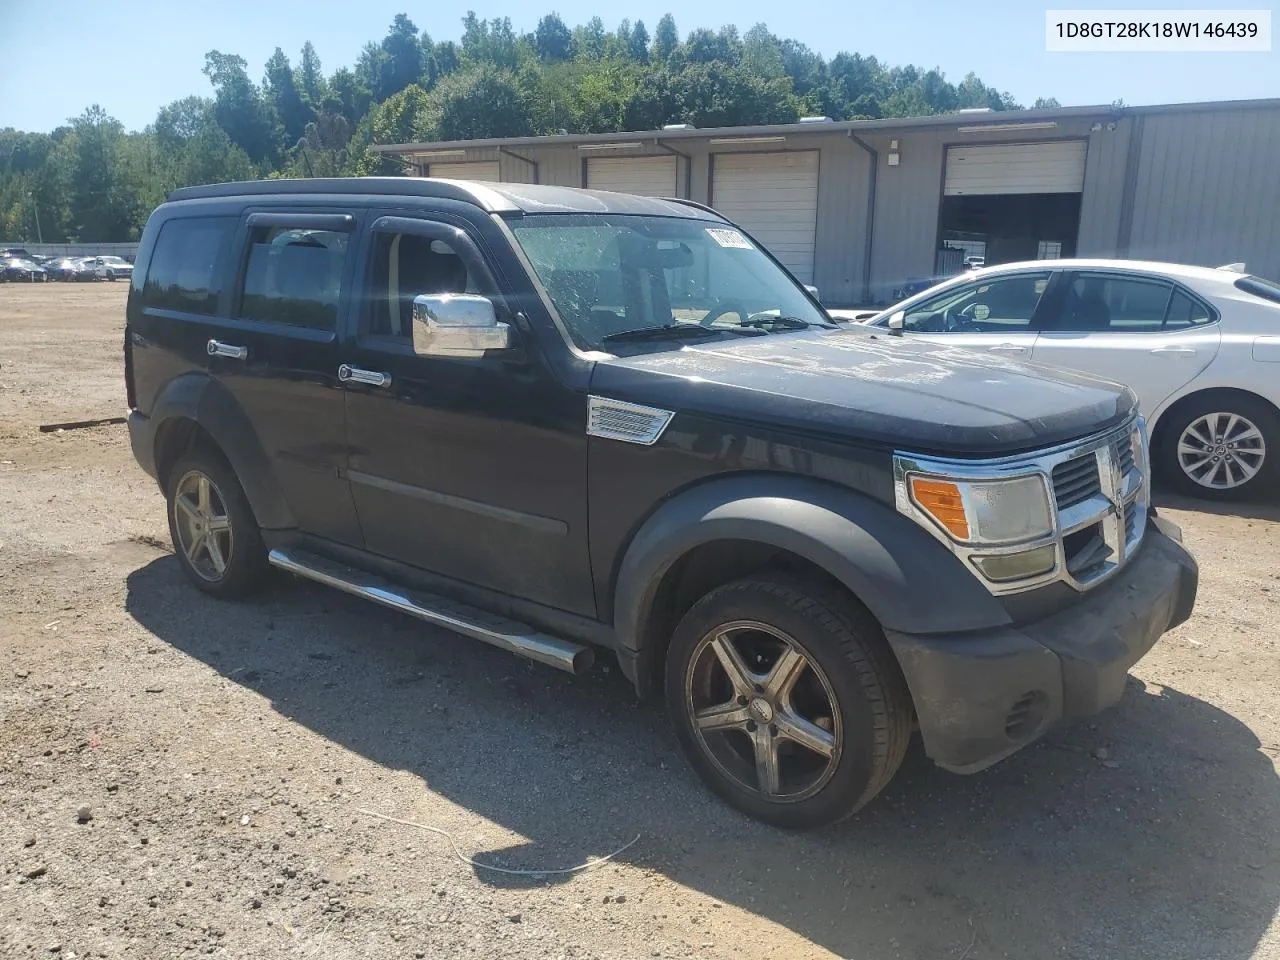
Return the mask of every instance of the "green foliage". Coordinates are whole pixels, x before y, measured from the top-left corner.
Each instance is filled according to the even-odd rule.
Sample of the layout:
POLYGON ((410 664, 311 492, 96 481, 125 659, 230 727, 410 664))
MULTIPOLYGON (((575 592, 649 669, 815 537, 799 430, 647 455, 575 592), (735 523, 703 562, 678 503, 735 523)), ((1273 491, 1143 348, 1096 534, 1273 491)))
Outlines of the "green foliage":
MULTIPOLYGON (((509 18, 484 19, 468 11, 458 40, 436 40, 419 30, 406 14, 396 15, 382 40, 365 44, 355 63, 325 75, 314 46, 304 43, 295 69, 279 47, 267 60, 261 85, 253 83, 243 57, 215 50, 206 53, 204 69, 213 97, 190 96, 161 107, 152 126, 132 134, 97 106, 48 134, 0 129, 0 241, 35 241, 37 216, 45 240, 119 240, 137 237, 150 211, 170 190, 182 185, 264 177, 298 177, 404 173, 400 160, 371 152, 371 144, 542 134, 653 130, 675 121, 710 127, 788 122, 816 112, 838 119, 923 115, 968 107, 1017 108, 1010 95, 988 87, 972 72, 956 85, 935 69, 888 67, 872 56, 841 52, 829 61, 797 40, 779 38, 761 23, 739 36, 738 27, 696 28, 682 40, 671 13, 661 17, 651 35, 643 22, 623 19, 612 29, 599 17, 572 28, 554 11, 542 17, 530 33, 518 34, 509 18)), ((1053 98, 1040 98, 1036 108, 1059 106, 1053 98)))

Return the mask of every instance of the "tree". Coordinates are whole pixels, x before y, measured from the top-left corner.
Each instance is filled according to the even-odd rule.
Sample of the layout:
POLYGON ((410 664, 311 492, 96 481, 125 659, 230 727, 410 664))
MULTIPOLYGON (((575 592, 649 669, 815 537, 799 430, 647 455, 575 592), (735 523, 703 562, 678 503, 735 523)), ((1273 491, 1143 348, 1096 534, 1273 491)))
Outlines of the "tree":
POLYGON ((576 28, 573 33, 578 58, 599 59, 604 58, 606 45, 606 33, 601 17, 595 16, 587 24, 576 28))
POLYGON ((74 147, 74 170, 70 202, 73 226, 78 239, 85 241, 107 241, 130 238, 136 234, 137 210, 132 198, 124 188, 121 166, 121 148, 125 135, 123 126, 96 103, 71 121, 75 136, 74 147))
POLYGON ((786 71, 784 66, 780 42, 763 23, 758 23, 749 30, 743 39, 742 52, 742 64, 752 74, 765 78, 776 78, 785 75, 786 71))
POLYGON ((655 31, 652 50, 652 54, 655 59, 661 62, 667 61, 679 46, 679 36, 674 19, 671 14, 667 12, 659 21, 655 31))
POLYGON ((213 50, 207 53, 203 71, 215 88, 215 115, 218 123, 232 141, 244 151, 252 161, 274 160, 277 156, 274 122, 258 89, 248 77, 246 61, 241 57, 213 50))
POLYGON ((326 92, 323 72, 320 60, 312 43, 307 40, 302 48, 299 66, 295 82, 305 100, 313 109, 318 108, 326 92))
POLYGON ((647 63, 649 58, 649 34, 642 20, 637 20, 631 29, 627 44, 627 53, 630 58, 640 63, 647 63))
POLYGON ((357 124, 367 113, 372 101, 372 93, 363 77, 346 68, 339 68, 331 77, 328 84, 330 97, 339 104, 339 111, 351 125, 357 124))
POLYGON ((513 70, 517 67, 517 40, 509 18, 495 18, 491 21, 478 18, 474 12, 469 11, 463 19, 464 30, 461 45, 461 57, 473 65, 490 65, 500 69, 513 70))
POLYGON ((1041 97, 1036 99, 1033 105, 1033 109, 1056 109, 1061 107, 1061 103, 1056 98, 1050 97, 1047 98, 1041 97))
POLYGON ((375 84, 372 88, 375 98, 381 101, 417 82, 422 78, 426 68, 426 60, 419 37, 418 29, 405 14, 397 14, 387 34, 381 42, 380 49, 383 55, 378 61, 375 84))
POLYGON ((469 67, 442 80, 432 93, 433 113, 439 116, 436 137, 443 140, 456 140, 530 135, 533 131, 530 106, 512 72, 487 65, 469 67))
POLYGON ((548 63, 569 60, 574 57, 575 49, 572 33, 557 13, 553 12, 539 19, 534 36, 534 45, 539 60, 548 63))
POLYGON ((272 105, 283 132, 283 142, 286 147, 293 145, 302 134, 305 127, 313 118, 313 112, 295 85, 294 74, 288 59, 278 46, 266 63, 263 90, 268 103, 272 105))

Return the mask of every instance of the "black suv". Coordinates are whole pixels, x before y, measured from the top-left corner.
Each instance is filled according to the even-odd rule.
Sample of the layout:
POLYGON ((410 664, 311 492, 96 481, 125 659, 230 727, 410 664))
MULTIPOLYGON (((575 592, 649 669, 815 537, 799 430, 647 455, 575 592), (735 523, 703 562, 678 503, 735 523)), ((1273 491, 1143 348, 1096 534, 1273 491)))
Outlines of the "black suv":
POLYGON ((179 189, 151 216, 142 239, 127 310, 125 357, 133 452, 165 492, 176 555, 195 586, 221 598, 251 591, 272 565, 570 672, 584 670, 595 647, 612 651, 641 695, 661 690, 688 759, 713 790, 754 817, 788 827, 833 822, 863 806, 893 777, 917 728, 928 755, 947 770, 975 772, 1020 748, 1057 721, 1098 711, 1120 698, 1128 668, 1193 608, 1198 573, 1176 530, 1149 506, 1147 441, 1132 392, 1118 385, 833 323, 811 294, 744 232, 699 204, 545 186, 371 178, 243 183, 179 189))

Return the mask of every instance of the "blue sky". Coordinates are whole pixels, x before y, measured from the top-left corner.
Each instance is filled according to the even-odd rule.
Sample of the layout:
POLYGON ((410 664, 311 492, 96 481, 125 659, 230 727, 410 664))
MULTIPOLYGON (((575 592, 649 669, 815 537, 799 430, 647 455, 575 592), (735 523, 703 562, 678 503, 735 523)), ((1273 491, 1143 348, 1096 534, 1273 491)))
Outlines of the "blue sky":
MULTIPOLYGON (((397 0, 212 0, 201 3, 149 0, 116 3, 63 0, 51 6, 26 0, 0 0, 0 126, 47 131, 96 101, 133 130, 147 125, 161 105, 189 94, 209 94, 210 88, 201 71, 205 51, 214 48, 244 56, 256 80, 277 44, 295 61, 304 40, 313 41, 326 71, 353 63, 365 41, 381 39, 396 12, 404 12, 437 39, 458 39, 466 4, 415 4, 397 0)), ((768 0, 705 0, 696 4, 674 4, 667 0, 637 0, 607 7, 582 0, 546 0, 572 26, 600 13, 610 29, 623 17, 643 20, 651 32, 662 13, 672 10, 682 35, 694 27, 734 23, 743 31, 762 20, 779 36, 796 38, 829 57, 842 50, 877 56, 885 63, 939 67, 955 82, 969 70, 1028 105, 1038 96, 1055 96, 1064 104, 1106 104, 1119 97, 1132 104, 1280 96, 1280 47, 1266 54, 1051 54, 1044 51, 1044 9, 1069 3, 1029 3, 1024 0, 905 0, 784 5, 768 0)), ((476 1, 476 11, 481 17, 510 16, 518 32, 534 28, 543 5, 501 0, 476 1)), ((1187 4, 1163 0, 1162 8, 1209 6, 1208 0, 1187 4)))

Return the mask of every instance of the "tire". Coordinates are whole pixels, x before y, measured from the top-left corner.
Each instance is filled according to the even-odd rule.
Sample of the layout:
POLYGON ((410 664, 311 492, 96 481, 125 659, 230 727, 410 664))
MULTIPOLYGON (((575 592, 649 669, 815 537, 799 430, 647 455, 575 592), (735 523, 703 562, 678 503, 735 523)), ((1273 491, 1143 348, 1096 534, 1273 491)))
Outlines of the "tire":
POLYGON ((1189 496, 1215 500, 1241 500, 1275 492, 1280 483, 1280 416, 1272 406, 1259 398, 1244 394, 1207 393, 1180 407, 1161 425, 1161 441, 1154 453, 1156 476, 1178 491, 1189 496))
POLYGON ((219 598, 245 597, 261 586, 269 569, 262 537, 251 508, 231 467, 220 453, 207 447, 196 447, 181 457, 169 473, 166 495, 170 533, 176 556, 189 580, 202 591, 219 598), (207 495, 201 487, 208 483, 207 495))
POLYGON ((668 710, 689 763, 713 792, 750 817, 782 828, 807 829, 834 823, 861 809, 887 785, 903 761, 912 730, 913 710, 904 679, 875 619, 854 601, 804 582, 772 577, 752 577, 721 586, 694 604, 677 626, 666 659, 665 692, 668 710), (726 642, 737 655, 738 683, 731 680, 724 653, 726 642))

